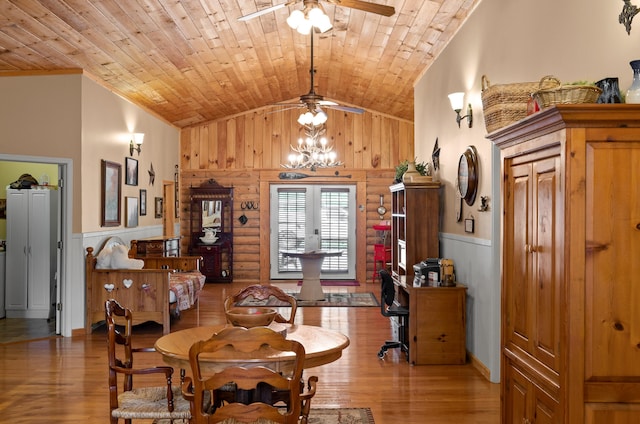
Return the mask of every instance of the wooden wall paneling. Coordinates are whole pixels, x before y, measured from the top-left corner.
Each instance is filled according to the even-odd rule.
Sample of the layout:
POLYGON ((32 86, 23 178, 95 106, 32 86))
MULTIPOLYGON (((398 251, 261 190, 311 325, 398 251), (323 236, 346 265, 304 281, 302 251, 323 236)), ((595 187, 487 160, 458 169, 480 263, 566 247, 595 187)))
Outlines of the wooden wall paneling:
POLYGON ((253 147, 254 151, 253 162, 253 169, 261 169, 264 162, 264 144, 262 140, 262 128, 264 124, 264 112, 255 115, 253 123, 253 147))
POLYGON ((225 150, 223 158, 224 160, 224 169, 233 168, 238 168, 236 161, 236 146, 237 138, 236 129, 237 117, 233 117, 227 121, 226 130, 227 137, 227 141, 225 144, 225 150))
POLYGON ((362 236, 366 235, 367 221, 366 207, 367 197, 366 188, 367 184, 366 180, 356 182, 356 266, 356 279, 363 283, 366 281, 367 271, 367 267, 358 267, 357 264, 366 264, 368 259, 366 246, 367 242, 366 237, 362 236), (365 209, 363 211, 357 206, 364 205, 365 209))
POLYGON ((353 164, 353 168, 358 169, 363 169, 363 155, 364 153, 363 148, 364 144, 362 128, 363 126, 363 117, 359 117, 358 119, 352 118, 351 123, 351 127, 350 136, 352 141, 354 158, 353 164))
MULTIPOLYGON (((379 155, 380 159, 380 167, 384 169, 387 165, 389 159, 385 153, 382 149, 382 145, 385 141, 381 139, 380 123, 381 117, 379 114, 373 114, 371 121, 371 131, 369 144, 371 149, 371 155, 379 155)), ((367 165, 367 169, 368 167, 371 165, 367 165)))
POLYGON ((268 181, 262 172, 259 179, 260 209, 260 224, 262 230, 259 235, 259 246, 265 246, 260 255, 259 262, 259 278, 260 282, 265 282, 270 280, 270 251, 269 247, 270 239, 270 215, 269 211, 270 197, 270 181, 268 181))
POLYGON ((254 168, 254 158, 256 154, 255 145, 256 140, 255 133, 255 124, 256 114, 257 113, 253 112, 245 115, 244 124, 244 138, 243 142, 244 146, 244 167, 249 168, 254 168))
POLYGON ((259 126, 260 130, 259 137, 259 141, 262 147, 262 163, 258 166, 261 168, 272 168, 271 161, 271 157, 272 157, 270 140, 271 128, 271 124, 269 115, 262 111, 260 115, 261 117, 260 121, 261 125, 259 126))
POLYGON ((269 139, 272 150, 272 168, 278 168, 283 161, 286 161, 286 157, 288 156, 288 150, 282 145, 285 141, 282 136, 283 128, 287 125, 283 120, 283 113, 271 113, 270 116, 272 125, 269 139))
POLYGON ((380 156, 379 152, 374 152, 372 142, 373 133, 372 132, 372 114, 368 112, 364 112, 362 119, 362 169, 376 168, 380 169, 380 156))
POLYGON ((344 136, 345 128, 345 112, 335 111, 335 109, 327 123, 328 127, 327 132, 327 137, 328 141, 333 143, 333 150, 337 153, 338 160, 342 160, 345 164, 345 167, 349 167, 346 163, 352 163, 351 158, 348 158, 345 151, 345 140, 344 136))
POLYGON ((217 122, 217 129, 218 133, 216 150, 215 157, 215 163, 217 164, 217 168, 222 169, 227 169, 227 145, 229 144, 229 140, 227 132, 227 122, 230 120, 222 120, 217 122))
POLYGON ((192 165, 189 169, 193 168, 198 169, 209 169, 209 154, 211 143, 211 139, 215 140, 216 138, 215 134, 211 134, 211 125, 204 125, 192 134, 198 138, 192 139, 190 156, 192 165))
POLYGON ((245 161, 245 145, 244 141, 245 137, 245 125, 246 115, 241 115, 236 118, 235 123, 235 138, 234 143, 235 147, 234 158, 234 167, 240 169, 245 168, 244 159, 245 161))

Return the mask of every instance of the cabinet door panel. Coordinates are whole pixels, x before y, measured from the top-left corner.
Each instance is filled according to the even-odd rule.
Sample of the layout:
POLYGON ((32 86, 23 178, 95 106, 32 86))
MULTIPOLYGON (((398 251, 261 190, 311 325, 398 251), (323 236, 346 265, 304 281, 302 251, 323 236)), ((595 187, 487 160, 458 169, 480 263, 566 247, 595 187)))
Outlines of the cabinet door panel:
POLYGON ((638 165, 640 161, 640 143, 626 143, 618 142, 614 148, 608 143, 590 143, 587 147, 587 163, 593 164, 587 168, 586 191, 587 215, 586 236, 586 289, 587 293, 585 337, 586 351, 585 376, 586 380, 623 377, 637 381, 640 376, 640 275, 640 186, 640 173, 638 165))
POLYGON ((504 383, 505 387, 504 408, 503 412, 505 415, 502 421, 505 423, 512 423, 516 424, 525 423, 529 414, 527 406, 529 402, 531 383, 521 372, 508 363, 505 367, 504 383))
POLYGON ((555 370, 559 368, 557 352, 560 334, 560 298, 562 275, 561 271, 563 254, 556 248, 562 243, 562 229, 558 228, 558 216, 561 212, 557 210, 560 193, 558 173, 559 166, 559 157, 542 160, 534 163, 535 182, 533 196, 535 206, 533 219, 534 225, 534 237, 531 248, 534 295, 535 299, 535 333, 533 337, 533 355, 546 365, 555 370))
POLYGON ((505 283, 503 287, 505 300, 506 342, 512 343, 527 351, 531 350, 529 346, 532 315, 528 309, 532 306, 530 272, 531 267, 530 258, 526 250, 530 244, 531 179, 532 168, 530 164, 511 166, 507 179, 505 212, 506 216, 511 216, 512 220, 505 220, 505 244, 504 249, 505 261, 508 265, 505 269, 505 283))

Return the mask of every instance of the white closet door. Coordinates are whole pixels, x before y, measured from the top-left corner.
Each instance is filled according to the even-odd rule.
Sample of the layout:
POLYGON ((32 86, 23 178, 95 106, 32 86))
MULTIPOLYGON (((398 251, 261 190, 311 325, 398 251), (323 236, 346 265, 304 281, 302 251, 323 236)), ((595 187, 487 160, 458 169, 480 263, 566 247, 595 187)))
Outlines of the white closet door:
POLYGON ((28 297, 27 308, 31 311, 45 311, 44 317, 48 317, 48 313, 51 307, 50 303, 51 281, 51 233, 50 219, 51 213, 50 190, 32 190, 29 199, 29 242, 28 254, 29 258, 28 281, 28 297))
MULTIPOLYGON (((31 190, 7 190, 7 233, 5 307, 6 311, 22 311, 26 309, 27 305, 28 239, 27 240, 29 220, 27 212, 28 208, 28 195, 31 190)), ((11 317, 11 313, 7 313, 7 317, 11 317)))

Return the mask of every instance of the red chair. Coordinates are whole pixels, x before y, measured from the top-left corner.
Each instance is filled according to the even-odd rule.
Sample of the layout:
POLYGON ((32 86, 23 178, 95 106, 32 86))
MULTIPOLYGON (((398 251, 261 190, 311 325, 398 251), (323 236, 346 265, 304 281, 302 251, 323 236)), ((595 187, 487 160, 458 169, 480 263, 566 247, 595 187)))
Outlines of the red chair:
POLYGON ((388 264, 391 259, 391 248, 382 244, 374 244, 374 256, 373 260, 374 264, 373 273, 372 279, 374 284, 376 278, 379 274, 378 269, 378 263, 382 262, 380 269, 386 269, 388 264))

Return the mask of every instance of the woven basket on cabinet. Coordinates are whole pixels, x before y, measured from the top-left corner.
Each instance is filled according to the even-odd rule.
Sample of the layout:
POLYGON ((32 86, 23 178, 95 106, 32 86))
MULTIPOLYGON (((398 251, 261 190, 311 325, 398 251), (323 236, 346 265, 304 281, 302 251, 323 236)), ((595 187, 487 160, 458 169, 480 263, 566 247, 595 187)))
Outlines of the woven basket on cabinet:
POLYGON ((523 119, 527 114, 527 104, 533 93, 543 88, 550 88, 560 86, 560 81, 550 76, 545 77, 541 80, 537 82, 527 82, 504 84, 491 85, 486 75, 482 75, 482 91, 481 95, 486 129, 490 133, 505 126, 523 119))

